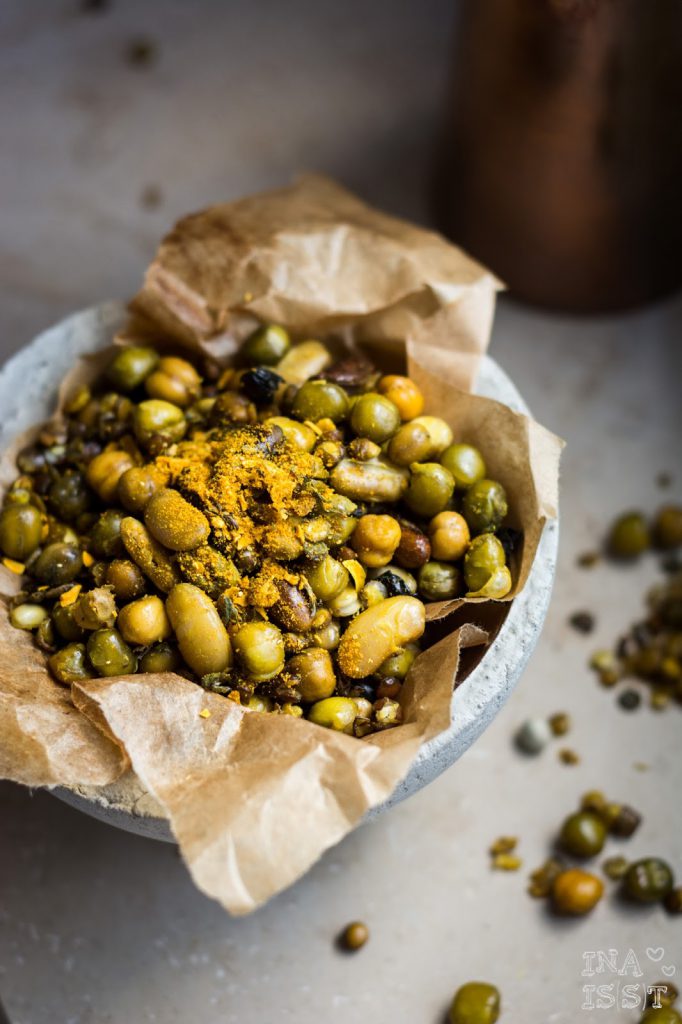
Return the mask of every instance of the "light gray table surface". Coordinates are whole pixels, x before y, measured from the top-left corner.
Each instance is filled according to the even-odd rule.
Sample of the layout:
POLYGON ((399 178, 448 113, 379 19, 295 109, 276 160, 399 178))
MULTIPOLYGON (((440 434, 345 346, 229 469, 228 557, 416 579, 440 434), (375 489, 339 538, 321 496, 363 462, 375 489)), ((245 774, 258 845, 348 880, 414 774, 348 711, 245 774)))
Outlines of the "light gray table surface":
MULTIPOLYGON (((375 1021, 379 1024, 439 1024, 453 989, 471 977, 496 981, 503 993, 505 1024, 573 1024, 577 1021, 636 1022, 637 1013, 613 1008, 580 1011, 586 983, 642 984, 660 979, 662 963, 682 974, 682 925, 658 909, 636 912, 608 899, 585 921, 552 921, 525 893, 526 873, 545 858, 553 831, 584 789, 597 787, 642 809, 645 821, 633 840, 608 852, 664 855, 682 874, 680 711, 623 713, 585 668, 589 651, 610 641, 640 613, 643 589, 659 576, 654 558, 632 568, 576 569, 575 554, 596 544, 609 517, 624 508, 682 498, 680 298, 648 310, 613 318, 572 320, 500 303, 490 350, 515 380, 538 418, 568 440, 562 475, 562 542, 555 595, 542 640, 518 689, 494 724, 455 767, 426 789, 332 849, 305 879, 248 919, 232 920, 194 889, 175 850, 98 824, 44 794, 0 784, 0 994, 15 1024, 186 1024, 253 1024, 375 1021), (556 743, 537 760, 524 760, 511 748, 510 735, 524 717, 569 710, 575 725, 567 741, 582 757, 575 768, 559 764, 556 743), (643 976, 582 976, 585 952, 616 949, 620 966, 632 948, 643 976), (491 873, 486 847, 500 833, 520 836, 521 874, 491 873), (368 921, 372 941, 355 958, 342 957, 333 947, 334 933, 353 917, 368 921), (567 628, 567 615, 583 607, 598 614, 597 633, 584 639, 567 628), (662 469, 674 473, 673 487, 660 492, 654 480, 662 469)), ((446 71, 452 5, 442 0, 333 4, 325 0, 135 4, 117 0, 102 14, 82 15, 75 0, 37 4, 8 0, 0 7, 1 358, 68 312, 104 299, 132 294, 163 230, 184 211, 284 181, 298 170, 312 168, 331 173, 387 209, 424 220, 430 146, 446 71), (153 37, 159 58, 148 68, 132 68, 123 56, 131 38, 153 37), (149 184, 161 187, 161 203, 152 210, 139 201, 149 184)))

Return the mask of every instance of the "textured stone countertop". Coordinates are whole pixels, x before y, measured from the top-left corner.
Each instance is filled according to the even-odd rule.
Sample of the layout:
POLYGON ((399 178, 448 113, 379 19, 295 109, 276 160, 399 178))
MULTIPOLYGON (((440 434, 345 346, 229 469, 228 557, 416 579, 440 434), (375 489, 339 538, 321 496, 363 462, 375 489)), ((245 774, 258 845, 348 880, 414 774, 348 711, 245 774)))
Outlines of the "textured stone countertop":
MULTIPOLYGON (((585 985, 657 982, 664 964, 682 974, 680 923, 657 909, 635 913, 607 898, 587 920, 556 922, 525 894, 525 875, 545 857, 553 830, 585 789, 598 787, 641 808, 645 822, 623 853, 665 855, 682 875, 680 710, 623 712, 585 667, 591 648, 606 645, 639 614, 643 589, 658 576, 655 558, 633 568, 576 569, 576 554, 595 545, 608 519, 623 508, 682 498, 681 429, 682 303, 678 298, 644 312, 589 321, 547 316, 501 301, 491 351, 519 386, 537 417, 568 440, 562 476, 562 535, 558 577, 547 626, 521 684, 493 725, 455 767, 415 797, 363 828, 327 854, 305 879, 248 919, 232 920, 194 889, 174 848, 115 831, 42 794, 0 784, 0 995, 14 1024, 255 1024, 375 1021, 379 1024, 439 1024, 452 990, 471 977, 493 980, 503 992, 505 1024, 570 1024, 587 1019, 626 1024, 639 1018, 631 1009, 581 1010, 585 985), (575 725, 567 741, 582 757, 574 768, 559 763, 556 743, 533 761, 512 750, 510 734, 526 716, 569 710, 575 725), (633 949, 643 975, 583 977, 584 952, 615 949, 620 967, 633 949), (487 846, 501 833, 520 836, 521 874, 490 873, 487 846), (373 933, 369 945, 352 960, 334 951, 333 935, 353 918, 364 918, 373 933), (568 629, 567 615, 585 607, 598 615, 596 634, 586 639, 568 629), (674 475, 672 488, 658 491, 654 478, 665 469, 674 475)), ((6 0, 0 12, 3 229, 0 238, 0 357, 5 358, 38 331, 76 308, 132 293, 160 235, 175 217, 192 208, 284 181, 301 168, 323 169, 393 211, 424 220, 430 145, 446 71, 451 5, 443 0, 335 4, 294 0, 286 7, 274 0, 245 4, 113 1, 102 13, 81 14, 78 0, 54 0, 38 5, 6 0), (144 38, 155 41, 154 59, 145 64, 144 38)))

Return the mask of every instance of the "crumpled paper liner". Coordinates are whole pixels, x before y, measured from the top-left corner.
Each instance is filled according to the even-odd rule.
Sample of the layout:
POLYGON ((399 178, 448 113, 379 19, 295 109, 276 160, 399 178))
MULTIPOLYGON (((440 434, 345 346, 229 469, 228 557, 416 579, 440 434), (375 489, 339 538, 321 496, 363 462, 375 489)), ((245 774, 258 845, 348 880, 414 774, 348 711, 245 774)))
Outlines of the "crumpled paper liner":
MULTIPOLYGON (((421 744, 447 728, 461 649, 486 641, 476 624, 475 602, 459 601, 430 606, 427 637, 443 636, 419 656, 402 693, 405 724, 362 740, 325 730, 300 719, 254 713, 173 674, 98 679, 73 685, 72 694, 52 681, 30 636, 10 627, 5 604, 0 605, 0 774, 31 786, 105 787, 131 768, 165 812, 196 884, 233 913, 247 913, 295 880, 328 848, 350 831, 371 808, 386 800, 409 768, 421 744), (447 633, 447 616, 459 607, 458 622, 471 606, 471 620, 447 633)), ((545 521, 556 514, 560 442, 543 428, 497 402, 467 394, 489 335, 497 283, 487 271, 437 236, 376 212, 324 178, 308 178, 289 188, 210 209, 181 221, 162 243, 118 343, 142 338, 204 352, 224 362, 258 320, 278 320, 298 337, 331 335, 350 347, 363 346, 387 368, 406 368, 424 389, 428 412, 446 418, 459 438, 481 445, 492 474, 509 490, 513 524, 524 531, 523 549, 514 567, 514 597, 528 576, 545 521)), ((60 390, 61 399, 98 372, 104 357, 81 360, 60 390)), ((0 462, 0 483, 13 478, 13 452, 0 462)), ((1 589, 9 594, 17 581, 2 570, 1 589)))

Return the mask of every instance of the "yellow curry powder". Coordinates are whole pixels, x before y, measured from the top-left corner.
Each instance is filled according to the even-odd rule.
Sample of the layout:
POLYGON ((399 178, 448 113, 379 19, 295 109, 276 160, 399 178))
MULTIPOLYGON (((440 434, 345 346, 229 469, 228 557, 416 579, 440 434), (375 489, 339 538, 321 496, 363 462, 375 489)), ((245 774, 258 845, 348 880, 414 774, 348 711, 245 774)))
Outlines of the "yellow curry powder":
MULTIPOLYGON (((254 575, 240 575, 224 592, 235 604, 267 609, 278 600, 277 582, 283 580, 295 586, 303 585, 303 577, 290 571, 275 558, 267 556, 267 552, 280 550, 285 553, 302 532, 299 520, 324 511, 334 493, 324 482, 328 474, 318 457, 293 445, 282 437, 280 432, 264 426, 246 426, 227 430, 218 428, 206 435, 179 443, 155 460, 154 465, 168 482, 206 515, 211 526, 215 544, 227 557, 235 557, 249 549, 266 554, 254 575)), ((207 572, 210 568, 209 552, 198 549, 191 554, 205 560, 207 572)))

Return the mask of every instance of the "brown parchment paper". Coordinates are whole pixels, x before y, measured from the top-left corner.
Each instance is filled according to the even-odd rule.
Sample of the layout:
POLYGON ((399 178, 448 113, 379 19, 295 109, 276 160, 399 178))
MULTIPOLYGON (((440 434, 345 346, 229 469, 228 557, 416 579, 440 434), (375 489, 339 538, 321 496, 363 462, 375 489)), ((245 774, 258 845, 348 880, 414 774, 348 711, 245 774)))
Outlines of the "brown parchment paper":
MULTIPOLYGON (((0 774, 28 785, 103 787, 131 768, 166 814, 195 883, 234 914, 249 912, 299 877, 328 848, 354 827, 369 809, 386 800, 408 769, 421 744, 448 727, 461 649, 486 642, 486 634, 476 626, 476 600, 432 604, 427 617, 442 620, 463 604, 471 608, 471 618, 419 655, 403 691, 404 725, 360 740, 323 729, 301 719, 254 713, 173 674, 98 679, 74 685, 71 693, 52 681, 30 637, 10 627, 5 604, 0 605, 0 774)), ((312 176, 279 191, 212 208, 182 220, 163 242, 131 307, 131 319, 117 339, 119 344, 143 338, 200 351, 227 362, 244 336, 262 319, 283 323, 296 337, 333 336, 339 345, 366 347, 388 369, 406 367, 425 391, 427 412, 447 419, 458 438, 481 445, 491 473, 508 488, 512 524, 523 531, 523 546, 515 565, 512 599, 527 579, 545 521, 556 514, 560 441, 539 425, 499 403, 468 394, 489 336, 497 282, 487 271, 438 236, 374 211, 330 181, 312 176)), ((103 356, 81 361, 61 388, 61 399, 99 371, 103 356)), ((15 476, 12 451, 0 461, 0 484, 15 476)), ((9 594, 17 581, 2 569, 0 591, 9 594)))

